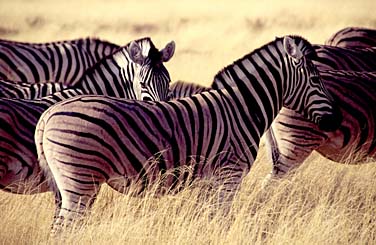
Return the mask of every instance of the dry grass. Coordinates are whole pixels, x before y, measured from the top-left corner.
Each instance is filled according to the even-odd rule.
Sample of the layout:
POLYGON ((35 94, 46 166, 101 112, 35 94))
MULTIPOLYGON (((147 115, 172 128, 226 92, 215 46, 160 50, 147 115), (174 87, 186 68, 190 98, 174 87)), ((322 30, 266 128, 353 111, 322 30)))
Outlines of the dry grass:
MULTIPOLYGON (((261 189, 261 182, 268 170, 262 153, 250 174, 245 180, 231 207, 230 214, 226 216, 216 214, 213 219, 209 218, 216 209, 212 201, 203 198, 203 192, 215 199, 217 193, 213 191, 209 192, 204 185, 197 184, 174 195, 167 195, 157 199, 150 194, 143 198, 136 198, 119 194, 106 187, 102 189, 92 213, 85 221, 85 226, 73 233, 65 234, 63 243, 74 244, 201 244, 374 244, 376 240, 376 171, 374 163, 357 166, 328 164, 328 161, 317 155, 312 156, 296 173, 280 181, 272 182, 266 190, 261 189)), ((3 225, 1 235, 1 239, 4 244, 36 244, 57 242, 47 237, 54 209, 52 194, 43 194, 35 196, 23 196, 0 193, 0 218, 3 225)))
MULTIPOLYGON (((211 203, 201 198, 205 188, 191 187, 173 196, 134 198, 116 193, 104 187, 83 229, 67 236, 65 242, 69 244, 255 244, 376 244, 376 169, 374 163, 355 166, 335 164, 314 154, 296 173, 281 181, 272 183, 265 191, 261 189, 261 181, 270 169, 262 148, 257 161, 244 183, 232 206, 229 217, 216 216, 212 219, 208 219, 214 208, 211 203)), ((186 0, 178 1, 128 1, 112 0, 76 1, 16 0, 10 1, 0 0, 0 38, 28 41, 43 42, 89 36, 97 36, 123 45, 136 37, 151 36, 159 48, 172 39, 177 42, 176 56, 166 65, 174 81, 180 79, 209 85, 214 74, 224 66, 277 36, 288 34, 299 34, 314 43, 322 43, 334 32, 346 26, 363 26, 376 28, 375 2, 371 0, 359 1, 320 0, 310 1, 211 1, 186 0)), ((47 237, 54 209, 53 198, 50 193, 31 196, 14 195, 0 192, 0 222, 2 226, 0 234, 0 244, 43 244, 56 242, 47 237)))

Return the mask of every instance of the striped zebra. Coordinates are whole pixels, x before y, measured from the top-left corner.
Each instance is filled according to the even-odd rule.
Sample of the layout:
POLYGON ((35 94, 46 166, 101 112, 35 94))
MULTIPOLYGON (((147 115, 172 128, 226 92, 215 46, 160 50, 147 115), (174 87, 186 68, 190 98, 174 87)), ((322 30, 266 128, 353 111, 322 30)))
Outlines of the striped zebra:
POLYGON ((309 121, 300 115, 289 109, 283 108, 276 118, 266 134, 266 149, 273 163, 272 171, 265 180, 265 184, 273 177, 283 177, 287 172, 300 166, 309 155, 315 150, 324 156, 334 161, 339 162, 353 163, 366 162, 368 158, 376 158, 376 152, 376 72, 329 71, 324 72, 320 72, 321 77, 325 86, 340 108, 343 116, 343 120, 339 129, 332 132, 325 132, 309 121))
POLYGON ((49 107, 58 102, 78 95, 87 94, 107 95, 130 99, 167 100, 170 78, 168 72, 162 63, 167 61, 172 57, 175 47, 174 41, 169 43, 159 52, 149 38, 144 38, 132 42, 112 55, 102 60, 86 72, 84 76, 76 86, 37 100, 5 99, 0 99, 0 189, 13 193, 28 194, 43 192, 48 190, 44 177, 40 175, 40 170, 37 160, 36 147, 34 141, 35 128, 40 115, 49 107))
POLYGON ((22 82, 17 82, 6 80, 0 79, 0 98, 8 98, 31 99, 35 99, 50 95, 57 92, 61 91, 69 87, 61 83, 55 83, 51 82, 30 84, 22 82))
POLYGON ((365 71, 375 71, 376 63, 376 47, 374 48, 358 49, 337 47, 325 45, 314 45, 318 58, 314 63, 320 71, 331 70, 342 70, 365 71))
POLYGON ((57 82, 67 85, 73 85, 77 83, 87 69, 91 67, 101 59, 111 54, 120 47, 115 44, 95 38, 85 38, 83 39, 78 39, 63 41, 44 43, 34 43, 20 42, 5 40, 0 40, 0 78, 15 81, 21 81, 26 83, 57 82))
POLYGON ((195 94, 201 93, 210 90, 210 88, 200 85, 196 83, 187 82, 179 80, 170 85, 169 89, 170 91, 169 99, 178 99, 191 96, 195 94))
POLYGON ((376 29, 373 29, 361 27, 348 27, 343 29, 342 29, 332 35, 329 39, 325 41, 325 44, 338 47, 351 48, 363 48, 376 47, 376 29))
MULTIPOLYGON (((139 183, 140 194, 161 174, 171 171, 182 165, 191 167, 194 178, 214 177, 223 189, 220 195, 223 201, 228 194, 230 199, 254 161, 258 150, 260 138, 267 129, 283 105, 303 114, 322 128, 328 130, 336 129, 340 121, 340 115, 328 97, 325 89, 322 85, 318 72, 310 59, 315 57, 315 51, 310 43, 298 36, 285 36, 269 43, 236 61, 219 72, 214 78, 213 87, 224 87, 224 89, 207 91, 190 97, 164 102, 149 102, 125 100, 107 97, 89 96, 81 96, 63 102, 50 108, 41 117, 38 123, 35 137, 39 162, 52 187, 61 206, 52 228, 52 234, 60 233, 63 224, 69 225, 71 221, 81 216, 93 203, 102 183, 106 183, 119 192, 126 193, 131 183, 139 183)), ((184 181, 186 175, 175 172, 164 179, 161 191, 171 189, 180 181, 184 181)))

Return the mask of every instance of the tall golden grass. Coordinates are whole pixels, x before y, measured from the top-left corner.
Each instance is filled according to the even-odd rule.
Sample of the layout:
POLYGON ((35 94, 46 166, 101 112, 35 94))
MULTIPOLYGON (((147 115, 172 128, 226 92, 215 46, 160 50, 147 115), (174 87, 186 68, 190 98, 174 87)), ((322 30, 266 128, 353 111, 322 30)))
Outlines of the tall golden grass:
MULTIPOLYGON (((167 195, 155 199, 150 192, 142 199, 119 194, 104 185, 90 215, 84 221, 84 225, 72 233, 65 234, 64 240, 54 240, 48 237, 54 211, 53 195, 49 193, 27 196, 0 192, 0 244, 45 244, 51 243, 84 244, 376 244, 376 166, 374 162, 361 165, 346 165, 334 163, 316 154, 312 155, 305 164, 283 180, 273 181, 266 189, 261 188, 262 180, 271 169, 262 146, 257 160, 238 193, 227 216, 212 212, 217 209, 212 200, 203 197, 216 197, 216 191, 208 191, 205 185, 199 182, 175 195, 167 195)), ((10 1, 0 0, 0 38, 24 41, 43 42, 90 36, 95 36, 123 45, 136 38, 150 35, 159 48, 170 40, 177 42, 175 57, 166 65, 174 81, 180 79, 208 85, 216 72, 236 59, 278 36, 289 34, 300 34, 313 43, 323 43, 332 33, 346 26, 362 26, 376 28, 375 2, 371 0, 357 1, 344 0, 286 1, 240 1, 200 1, 196 0, 168 1, 149 1, 145 0, 131 1, 110 0, 78 1, 16 0, 10 1)))
POLYGON ((200 182, 183 190, 175 195, 168 195, 157 198, 153 197, 153 192, 147 193, 145 197, 138 198, 120 194, 106 187, 103 188, 91 213, 84 221, 84 225, 71 233, 63 234, 62 240, 50 239, 48 235, 54 209, 52 193, 29 196, 25 196, 0 193, 0 219, 2 223, 1 238, 3 244, 44 244, 59 241, 69 244, 237 244, 374 244, 376 240, 376 171, 374 163, 356 166, 334 164, 317 155, 312 156, 301 168, 283 180, 274 181, 265 189, 260 188, 262 181, 268 170, 265 157, 262 153, 248 177, 247 176, 232 205, 228 215, 223 215, 219 212, 214 212, 217 206, 213 204, 217 194, 215 190, 210 191, 200 182))

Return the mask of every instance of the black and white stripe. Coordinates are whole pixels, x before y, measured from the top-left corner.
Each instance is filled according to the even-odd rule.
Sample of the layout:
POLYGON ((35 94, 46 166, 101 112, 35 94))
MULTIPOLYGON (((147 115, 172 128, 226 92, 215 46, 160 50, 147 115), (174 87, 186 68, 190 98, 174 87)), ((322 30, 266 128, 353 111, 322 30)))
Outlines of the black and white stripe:
POLYGON ((322 131, 299 115, 286 108, 282 109, 280 114, 272 125, 270 129, 266 134, 268 152, 273 165, 272 173, 266 178, 265 183, 267 183, 271 177, 281 177, 291 169, 301 165, 311 152, 316 149, 325 156, 339 162, 345 160, 351 156, 353 158, 357 155, 358 160, 352 159, 356 162, 365 160, 368 157, 373 157, 374 155, 371 145, 373 145, 373 133, 368 130, 373 130, 374 126, 373 96, 359 87, 365 87, 374 93, 374 73, 376 70, 376 48, 351 48, 333 47, 325 45, 314 45, 319 57, 315 63, 324 77, 323 81, 325 85, 332 86, 330 92, 335 96, 341 107, 345 117, 340 129, 333 134, 326 134, 322 131), (356 100, 358 96, 364 96, 365 100, 360 102, 356 100), (364 128, 363 133, 359 133, 360 128, 364 128), (362 147, 357 144, 364 143, 362 147), (339 156, 334 156, 337 152, 339 156), (353 82, 357 84, 350 84, 353 82))
MULTIPOLYGON (((317 71, 309 57, 315 57, 315 51, 306 40, 295 36, 287 36, 271 42, 238 60, 215 75, 213 87, 225 87, 220 90, 212 90, 186 98, 164 102, 148 102, 124 100, 106 97, 90 96, 81 96, 55 105, 43 114, 37 126, 36 141, 40 164, 46 174, 51 177, 51 185, 55 185, 55 193, 59 193, 57 202, 61 204, 61 209, 55 220, 52 232, 58 232, 63 222, 69 223, 77 215, 81 215, 93 202, 103 182, 121 192, 126 192, 131 183, 139 183, 141 192, 160 175, 183 165, 191 167, 194 178, 216 177, 218 185, 224 185, 221 197, 234 192, 254 161, 258 150, 260 138, 267 129, 283 105, 302 113, 323 128, 335 129, 337 125, 327 125, 331 122, 336 122, 339 115, 328 98, 317 71)), ((166 176, 162 190, 169 190, 187 175, 176 173, 166 176)))
POLYGON ((343 120, 339 129, 333 132, 325 132, 319 129, 315 124, 310 122, 300 115, 289 109, 283 108, 266 134, 266 146, 270 157, 273 162, 273 170, 266 180, 272 177, 283 177, 287 172, 300 166, 309 155, 315 150, 333 161, 351 163, 367 162, 367 158, 376 158, 376 152, 376 72, 325 71, 320 73, 323 83, 337 103, 341 110, 343 115, 343 120))
POLYGON ((42 112, 52 105, 65 99, 84 94, 91 94, 106 95, 131 99, 141 99, 146 98, 154 100, 167 100, 170 79, 168 72, 162 63, 169 60, 173 56, 175 46, 174 42, 168 43, 165 48, 160 51, 156 49, 150 38, 144 38, 132 42, 112 55, 103 59, 92 68, 88 70, 78 84, 74 87, 37 100, 0 99, 0 189, 15 193, 37 193, 48 190, 47 185, 42 185, 45 177, 40 175, 40 169, 37 163, 37 158, 34 140, 35 127, 42 112), (158 92, 154 94, 149 94, 149 90, 158 92))
POLYGON ((375 71, 376 63, 376 48, 366 48, 362 49, 346 48, 337 47, 325 45, 315 45, 314 47, 317 53, 318 58, 315 62, 315 64, 320 71, 331 70, 341 70, 364 71, 375 71))
POLYGON ((0 78, 15 81, 21 81, 26 83, 57 82, 67 85, 74 85, 79 81, 85 71, 96 63, 101 59, 111 54, 120 47, 115 44, 95 38, 85 38, 83 39, 78 39, 46 43, 30 43, 5 40, 0 40, 0 78))
POLYGON ((206 87, 198 84, 197 83, 187 82, 179 80, 180 81, 176 81, 170 85, 170 92, 169 99, 178 99, 191 96, 197 94, 207 91, 209 91, 211 88, 206 87))
POLYGON ((50 95, 57 92, 61 91, 65 89, 69 87, 61 83, 50 83, 52 82, 30 84, 22 82, 17 82, 6 80, 0 79, 0 98, 8 98, 31 99, 35 99, 50 95))
POLYGON ((325 41, 325 44, 338 47, 349 48, 363 48, 376 47, 376 29, 367 28, 361 27, 348 27, 340 30, 332 35, 329 39, 325 41))

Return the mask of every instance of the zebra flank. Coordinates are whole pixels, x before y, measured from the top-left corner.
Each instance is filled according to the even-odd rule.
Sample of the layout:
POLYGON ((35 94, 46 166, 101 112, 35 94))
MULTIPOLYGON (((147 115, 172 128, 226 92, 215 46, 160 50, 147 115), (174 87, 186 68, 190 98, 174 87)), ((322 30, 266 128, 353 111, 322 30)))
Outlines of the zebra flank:
POLYGON ((0 80, 0 98, 7 98, 30 99, 37 99, 43 97, 48 96, 52 94, 63 90, 64 89, 69 88, 65 85, 60 83, 40 83, 32 84, 21 82, 17 82, 6 80, 0 80))
MULTIPOLYGON (((256 157, 261 136, 270 125, 283 105, 301 113, 316 123, 340 121, 340 116, 330 100, 321 82, 318 72, 309 57, 315 57, 312 45, 303 38, 295 36, 286 36, 269 43, 236 61, 222 70, 214 77, 213 88, 225 87, 180 99, 162 102, 133 101, 101 96, 79 96, 62 102, 48 109, 41 117, 37 126, 35 138, 40 166, 48 179, 57 199, 59 212, 54 221, 52 234, 60 233, 63 225, 67 225, 90 209, 100 189, 101 183, 106 183, 116 190, 125 193, 130 184, 139 183, 140 193, 161 174, 185 165, 192 169, 193 178, 201 178, 214 177, 217 185, 223 186, 220 196, 222 202, 232 197, 244 177, 249 171, 256 157)), ((159 191, 170 190, 188 176, 177 173, 166 176, 159 191)), ((321 125, 326 128, 335 128, 339 125, 321 125)))
POLYGON ((349 48, 363 48, 376 47, 376 29, 373 29, 361 27, 348 27, 342 29, 335 33, 328 39, 327 39, 324 44, 338 47, 349 48))
POLYGON ((300 166, 309 155, 315 150, 325 157, 337 162, 349 162, 353 163, 366 162, 368 158, 375 158, 376 156, 376 84, 376 72, 368 72, 334 71, 330 71, 320 72, 324 84, 339 107, 343 115, 343 120, 338 130, 331 132, 325 132, 319 129, 315 124, 310 122, 300 115, 289 109, 283 108, 266 134, 266 145, 270 158, 273 163, 273 169, 271 175, 267 177, 282 177, 289 171, 300 166))
POLYGON ((100 60, 116 51, 121 46, 95 38, 83 38, 79 39, 45 43, 29 43, 4 40, 0 40, 0 78, 15 81, 19 81, 29 83, 57 82, 66 85, 75 85, 80 79, 85 71, 100 60))
POLYGON ((12 99, 0 99, 0 188, 8 192, 24 194, 31 194, 43 192, 49 190, 44 177, 37 162, 37 155, 34 140, 35 127, 42 112, 56 103, 78 95, 91 94, 106 95, 130 99, 166 100, 167 99, 170 80, 169 74, 163 63, 168 61, 174 55, 175 42, 170 42, 160 51, 155 47, 150 38, 143 38, 134 41, 99 62, 85 72, 79 83, 74 86, 36 100, 12 99))

